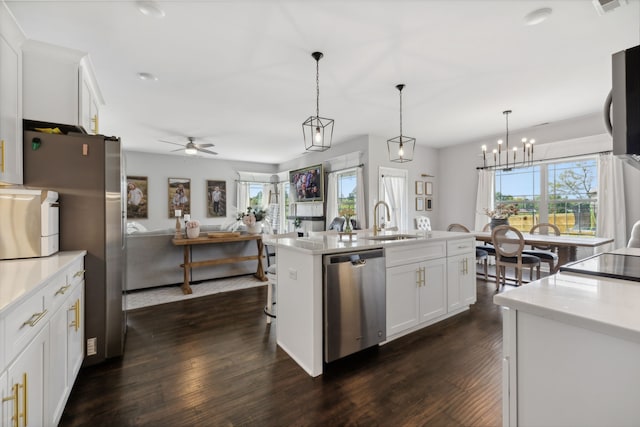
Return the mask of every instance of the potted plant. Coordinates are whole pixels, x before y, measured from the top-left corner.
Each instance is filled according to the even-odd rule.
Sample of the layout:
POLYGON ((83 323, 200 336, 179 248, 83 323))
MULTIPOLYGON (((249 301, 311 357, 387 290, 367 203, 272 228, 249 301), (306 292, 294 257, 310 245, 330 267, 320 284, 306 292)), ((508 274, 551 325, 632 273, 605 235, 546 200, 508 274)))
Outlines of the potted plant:
POLYGON ((516 204, 499 204, 492 210, 487 209, 489 208, 485 208, 485 214, 491 218, 490 228, 493 230, 496 226, 501 225, 509 225, 508 218, 513 215, 517 215, 519 211, 516 204))
POLYGON ((264 209, 260 208, 255 208, 251 207, 248 207, 246 212, 242 212, 237 215, 237 220, 242 222, 247 228, 247 232, 254 234, 259 234, 262 230, 262 221, 266 219, 266 213, 264 209))
POLYGON ((191 239, 199 237, 200 231, 200 222, 196 220, 190 220, 186 222, 186 231, 187 237, 191 239))

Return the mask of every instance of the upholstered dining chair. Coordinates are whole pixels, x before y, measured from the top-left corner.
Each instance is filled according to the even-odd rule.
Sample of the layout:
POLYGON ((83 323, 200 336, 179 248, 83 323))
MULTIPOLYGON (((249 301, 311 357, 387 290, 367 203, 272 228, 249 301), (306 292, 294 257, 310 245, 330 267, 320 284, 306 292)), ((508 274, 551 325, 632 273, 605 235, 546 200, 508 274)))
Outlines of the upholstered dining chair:
MULTIPOLYGON (((558 256, 556 252, 556 248, 550 245, 532 245, 530 250, 523 250, 523 253, 536 256, 543 262, 548 264, 550 274, 554 274, 559 267, 558 262, 558 256)), ((559 229, 556 225, 548 223, 540 223, 533 226, 530 231, 530 234, 539 234, 548 235, 553 232, 556 236, 562 235, 559 229)))
POLYGON ((628 248, 640 248, 640 220, 634 224, 632 229, 630 238, 627 245, 628 248))
POLYGON ((533 255, 523 254, 524 242, 524 238, 519 230, 511 226, 506 225, 502 225, 494 228, 492 232, 492 240, 496 253, 496 290, 499 289, 501 279, 503 285, 506 284, 506 266, 513 266, 515 269, 518 286, 522 285, 522 270, 526 267, 530 267, 530 280, 533 280, 533 268, 536 267, 537 275, 538 280, 540 277, 540 258, 533 255))
MULTIPOLYGON (((495 250, 494 246, 490 243, 486 243, 486 244, 477 245, 477 248, 481 249, 487 252, 489 256, 495 256, 495 250)), ((490 231, 490 223, 488 223, 482 228, 482 232, 485 232, 490 231)))
POLYGON ((430 221, 429 217, 425 216, 419 216, 415 218, 415 221, 416 229, 423 231, 430 231, 432 230, 430 221))
MULTIPOLYGON (((488 280, 488 257, 489 255, 487 251, 476 247, 475 255, 476 257, 476 262, 482 262, 484 267, 484 281, 488 280)), ((451 224, 447 227, 447 231, 458 232, 465 232, 469 233, 471 231, 467 227, 461 224, 453 223, 455 224, 451 224)))
POLYGON ((268 266, 266 270, 267 282, 267 302, 263 311, 266 316, 267 325, 271 323, 271 319, 276 317, 273 307, 276 303, 274 296, 274 292, 277 285, 277 270, 276 263, 271 263, 270 258, 275 255, 275 246, 273 243, 269 244, 267 242, 276 240, 282 238, 298 238, 298 233, 296 232, 266 235, 264 237, 267 259, 268 266), (272 246, 274 247, 271 249, 267 249, 272 246))

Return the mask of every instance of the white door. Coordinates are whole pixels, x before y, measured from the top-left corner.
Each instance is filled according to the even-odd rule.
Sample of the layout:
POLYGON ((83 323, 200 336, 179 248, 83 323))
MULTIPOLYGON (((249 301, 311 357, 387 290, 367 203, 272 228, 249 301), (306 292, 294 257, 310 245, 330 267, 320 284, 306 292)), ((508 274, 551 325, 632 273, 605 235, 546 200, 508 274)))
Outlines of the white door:
POLYGON ((401 230, 408 230, 408 189, 407 185, 408 179, 408 171, 403 169, 379 167, 379 197, 381 201, 385 201, 389 206, 391 210, 391 221, 387 223, 383 208, 379 208, 378 213, 380 217, 378 219, 379 223, 386 223, 386 228, 393 227, 397 227, 401 230))
POLYGON ((387 268, 386 279, 387 311, 387 337, 392 336, 416 325, 420 322, 419 315, 418 286, 420 282, 422 263, 413 263, 410 264, 387 268))
POLYGON ((428 261, 423 264, 424 267, 422 284, 419 297, 420 305, 420 320, 421 322, 433 319, 445 314, 447 310, 446 301, 446 257, 434 260, 428 261))

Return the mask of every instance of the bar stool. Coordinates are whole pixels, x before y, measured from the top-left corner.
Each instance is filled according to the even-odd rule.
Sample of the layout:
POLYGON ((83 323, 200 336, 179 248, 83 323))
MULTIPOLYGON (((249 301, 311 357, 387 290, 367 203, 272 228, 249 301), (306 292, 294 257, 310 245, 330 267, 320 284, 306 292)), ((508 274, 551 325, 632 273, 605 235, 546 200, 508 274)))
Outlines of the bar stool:
MULTIPOLYGON (((277 268, 276 263, 271 264, 270 257, 276 255, 275 250, 270 251, 269 246, 276 246, 265 242, 265 246, 268 266, 266 270, 267 284, 267 302, 263 310, 263 311, 266 316, 266 323, 270 324, 272 319, 276 318, 274 307, 276 301, 274 297, 274 293, 277 283, 277 268)), ((273 241, 282 238, 298 238, 298 232, 291 232, 289 233, 285 233, 265 236, 265 241, 273 241)))

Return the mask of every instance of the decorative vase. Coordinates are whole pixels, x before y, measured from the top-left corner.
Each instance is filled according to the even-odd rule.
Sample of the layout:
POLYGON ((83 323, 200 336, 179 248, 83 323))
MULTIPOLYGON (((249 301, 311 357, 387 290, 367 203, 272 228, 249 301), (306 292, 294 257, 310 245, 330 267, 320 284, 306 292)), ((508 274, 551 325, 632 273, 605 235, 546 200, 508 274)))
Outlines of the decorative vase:
POLYGON ((200 227, 197 227, 193 228, 186 228, 186 233, 187 237, 191 239, 199 237, 200 231, 200 227))
POLYGON ((490 227, 492 231, 495 227, 502 225, 509 225, 508 218, 492 218, 490 223, 490 227))
POLYGON ((352 226, 350 217, 347 216, 345 219, 344 230, 345 233, 351 233, 352 231, 352 226))
POLYGON ((253 225, 248 225, 246 226, 247 230, 248 233, 253 234, 260 234, 262 231, 262 222, 257 222, 253 225))

